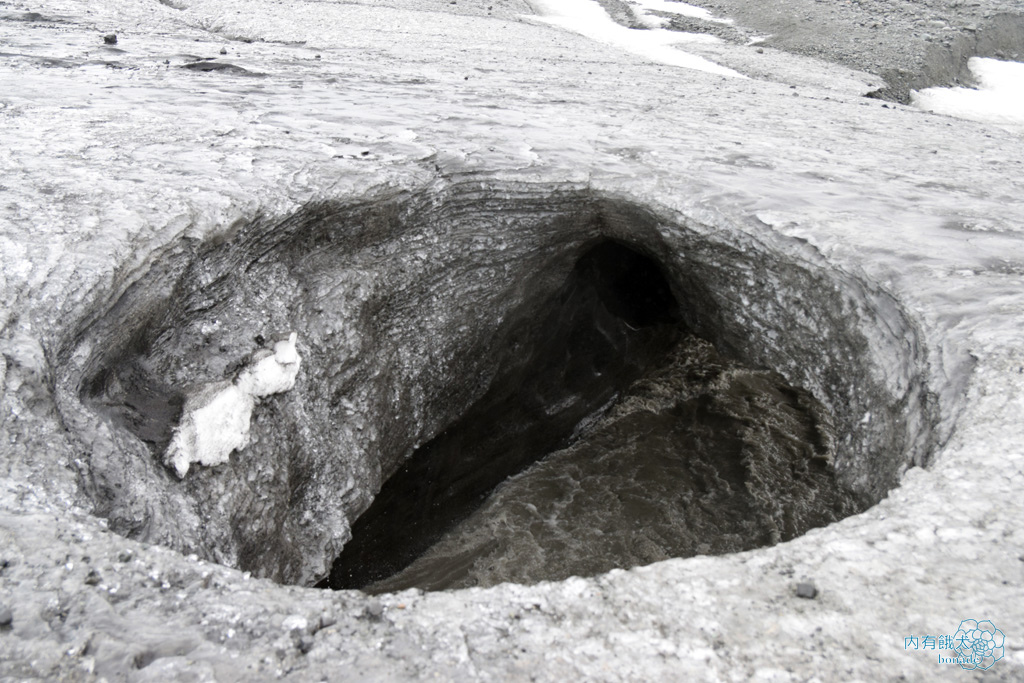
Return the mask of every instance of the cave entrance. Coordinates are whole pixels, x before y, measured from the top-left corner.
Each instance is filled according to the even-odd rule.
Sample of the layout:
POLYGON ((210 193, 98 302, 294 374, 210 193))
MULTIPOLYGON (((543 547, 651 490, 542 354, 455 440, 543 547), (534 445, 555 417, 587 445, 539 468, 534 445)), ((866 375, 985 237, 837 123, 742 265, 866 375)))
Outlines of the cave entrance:
POLYGON ((453 182, 439 197, 436 187, 312 204, 288 216, 264 216, 221 238, 158 259, 114 299, 103 298, 74 326, 54 377, 60 413, 88 456, 74 461, 85 494, 114 531, 284 583, 358 588, 373 592, 551 581, 696 555, 730 553, 784 541, 877 504, 911 465, 925 465, 940 436, 937 395, 928 390, 927 348, 913 318, 881 289, 835 267, 800 242, 759 229, 756 238, 721 217, 702 225, 673 210, 566 185, 453 182), (277 340, 296 332, 303 364, 293 388, 253 406, 249 443, 218 463, 197 463, 184 478, 167 466, 167 449, 187 401, 233 383, 277 340))
POLYGON ((402 571, 451 529, 474 512, 497 486, 553 451, 566 447, 629 385, 654 365, 675 343, 682 332, 677 301, 658 263, 621 242, 605 240, 589 247, 578 260, 566 280, 554 295, 517 313, 506 330, 497 371, 485 394, 463 415, 419 449, 386 481, 378 495, 353 526, 353 537, 336 560, 326 584, 335 589, 364 588, 402 571))
POLYGON ((353 526, 353 536, 320 586, 380 593, 415 587, 430 590, 566 579, 676 557, 735 552, 785 541, 864 509, 868 503, 837 483, 834 467, 834 434, 829 414, 808 392, 790 387, 777 372, 748 368, 720 356, 711 344, 687 332, 680 304, 663 269, 651 258, 622 243, 608 239, 586 248, 557 292, 519 312, 503 333, 498 369, 486 392, 469 410, 407 459, 353 526))
POLYGON ((566 187, 503 185, 496 181, 481 195, 477 184, 453 185, 440 200, 432 187, 416 193, 311 205, 292 215, 247 223, 236 235, 163 260, 77 327, 55 382, 61 413, 90 456, 75 461, 85 493, 118 534, 149 540, 284 583, 389 592, 411 587, 432 590, 565 579, 674 558, 737 552, 778 543, 861 511, 881 500, 910 465, 924 465, 939 436, 936 397, 928 388, 927 351, 917 326, 897 301, 790 240, 766 231, 756 239, 726 222, 696 226, 671 210, 566 187), (304 364, 293 389, 258 402, 251 415, 249 444, 218 463, 199 463, 182 478, 167 466, 166 446, 187 400, 231 383, 267 350, 266 340, 296 332, 304 364), (497 216, 503 221, 493 240, 480 230, 497 216))

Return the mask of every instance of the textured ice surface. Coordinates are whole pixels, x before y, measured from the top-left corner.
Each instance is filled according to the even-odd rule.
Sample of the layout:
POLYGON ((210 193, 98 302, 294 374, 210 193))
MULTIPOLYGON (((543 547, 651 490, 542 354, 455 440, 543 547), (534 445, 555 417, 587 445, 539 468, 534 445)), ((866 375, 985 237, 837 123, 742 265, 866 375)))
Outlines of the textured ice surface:
POLYGON ((930 88, 912 93, 913 103, 920 108, 955 117, 996 124, 1024 134, 1024 63, 1003 61, 987 58, 971 57, 969 65, 978 82, 977 88, 930 88))
MULTIPOLYGON (((1024 633, 1020 549, 1024 544, 1024 396, 1021 321, 1024 317, 1024 142, 1003 130, 863 98, 864 75, 811 60, 776 62, 743 46, 714 46, 757 78, 738 80, 654 64, 569 32, 510 19, 527 9, 491 0, 458 17, 473 1, 358 4, 183 0, 184 10, 142 0, 41 0, 28 9, 52 21, 0 20, 0 270, 0 479, 0 600, 13 614, 11 630, 0 633, 0 676, 16 680, 333 679, 341 672, 368 679, 709 680, 945 680, 957 674, 931 654, 905 650, 907 635, 952 633, 962 618, 989 619, 1008 635, 1024 633), (192 249, 225 241, 259 216, 284 229, 303 206, 411 188, 481 197, 494 177, 514 186, 599 191, 655 207, 700 235, 746 254, 764 249, 873 284, 848 302, 893 301, 913 315, 928 351, 926 370, 948 439, 927 468, 910 468, 884 501, 864 513, 783 544, 737 555, 670 560, 586 579, 425 594, 412 591, 378 598, 284 586, 218 564, 112 533, 80 489, 105 483, 80 478, 125 431, 84 413, 79 392, 64 387, 65 373, 88 374, 90 330, 130 288, 192 249), (195 56, 236 64, 263 77, 179 68, 195 56), (796 584, 811 579, 819 589, 814 601, 795 597, 796 584), (104 46, 102 34, 118 32, 116 51, 104 46)), ((430 276, 442 282, 454 255, 450 233, 406 232, 401 263, 376 242, 370 219, 353 235, 365 240, 357 262, 340 261, 337 286, 311 289, 333 302, 336 317, 373 316, 380 267, 394 265, 384 284, 394 288, 430 276)), ((278 490, 332 503, 334 512, 293 525, 264 514, 256 494, 249 514, 297 535, 310 528, 331 530, 308 544, 336 552, 350 521, 337 510, 359 496, 352 482, 380 481, 380 469, 344 471, 330 481, 291 478, 282 466, 252 473, 254 491, 278 490)), ((398 428, 367 416, 390 415, 391 405, 421 406, 416 394, 372 396, 338 395, 339 446, 362 458, 398 428)), ((458 249, 505 253, 520 239, 495 217, 464 226, 458 249)), ((446 367, 443 352, 423 343, 404 345, 389 367, 446 367)), ((783 326, 750 328, 749 336, 814 331, 819 311, 812 307, 783 326)), ((1024 679, 1024 651, 1010 648, 989 674, 1008 680, 1024 679)), ((365 337, 343 325, 329 339, 345 358, 359 358, 365 337)), ((169 482, 178 489, 218 477, 232 462, 169 482)), ((182 524, 201 529, 219 517, 175 508, 182 524)), ((446 301, 424 300, 416 308, 442 327, 446 301)), ((752 311, 764 302, 737 298, 726 311, 752 311)), ((771 284, 773 273, 751 271, 735 278, 771 284)), ((503 266, 478 275, 486 285, 507 277, 503 266)), ((780 287, 778 298, 800 303, 803 293, 780 287)), ((497 199, 514 203, 518 192, 505 189, 497 199)), ((383 339, 402 330, 373 328, 383 339)), ((281 401, 296 399, 302 380, 281 401)), ((425 339, 415 327, 403 339, 425 339)))

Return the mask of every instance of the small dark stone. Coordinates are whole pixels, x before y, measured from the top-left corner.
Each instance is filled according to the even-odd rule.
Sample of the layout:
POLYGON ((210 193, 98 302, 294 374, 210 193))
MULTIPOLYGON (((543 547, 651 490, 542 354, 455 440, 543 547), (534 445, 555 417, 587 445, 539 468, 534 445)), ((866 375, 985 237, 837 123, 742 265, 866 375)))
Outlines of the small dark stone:
POLYGON ((816 598, 818 591, 815 585, 810 582, 801 582, 797 584, 796 591, 797 597, 808 599, 812 599, 816 598))
POLYGON ((133 559, 134 554, 132 550, 128 549, 124 549, 118 553, 118 560, 121 562, 128 562, 133 559))
POLYGON ((263 346, 264 345, 266 341, 263 335, 259 334, 257 334, 254 339, 255 343, 261 346, 263 346))
POLYGON ((764 52, 763 48, 757 48, 756 52, 759 54, 763 54, 764 52))
POLYGON ((99 584, 102 580, 101 576, 95 569, 91 569, 84 580, 86 585, 94 586, 99 584))
POLYGON ((13 614, 10 608, 0 603, 0 628, 7 628, 11 626, 13 621, 13 614))
POLYGON ((227 49, 222 47, 219 53, 222 55, 227 55, 228 52, 227 49))
POLYGON ((314 637, 307 635, 301 637, 298 641, 298 649, 304 654, 306 654, 312 650, 315 644, 314 637))
POLYGON ((118 43, 118 38, 116 34, 111 33, 104 36, 103 39, 105 44, 110 45, 114 45, 118 43))
POLYGON ((204 60, 202 61, 189 63, 185 64, 181 67, 192 71, 229 73, 239 75, 255 76, 260 75, 238 66, 229 63, 204 60))
POLYGON ((372 600, 366 605, 364 613, 370 620, 380 620, 383 614, 383 606, 379 600, 372 600))

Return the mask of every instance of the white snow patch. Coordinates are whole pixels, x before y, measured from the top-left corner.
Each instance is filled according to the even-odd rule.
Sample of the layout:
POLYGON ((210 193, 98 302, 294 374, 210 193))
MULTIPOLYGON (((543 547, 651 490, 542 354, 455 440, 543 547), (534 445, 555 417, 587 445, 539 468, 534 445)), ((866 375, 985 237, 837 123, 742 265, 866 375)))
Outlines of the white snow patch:
POLYGON ((627 28, 616 23, 598 3, 592 0, 532 0, 540 15, 539 20, 583 35, 593 40, 607 44, 658 63, 699 70, 714 74, 738 78, 747 78, 740 73, 706 59, 675 48, 675 44, 686 42, 718 42, 717 38, 708 35, 685 33, 660 29, 640 30, 627 28))
POLYGON ((633 3, 638 5, 644 9, 650 11, 657 11, 676 14, 683 16, 694 18, 717 23, 728 24, 732 23, 732 19, 722 19, 715 17, 707 10, 696 6, 681 2, 675 2, 668 0, 633 0, 633 3))
POLYGON ((912 92, 912 102, 920 108, 955 117, 1001 125, 1020 132, 1024 132, 1024 63, 1003 61, 987 58, 972 57, 969 62, 969 67, 979 82, 978 88, 931 88, 912 92))
POLYGON ((287 340, 276 342, 273 353, 264 351, 231 382, 225 381, 206 385, 186 400, 181 419, 166 453, 165 460, 181 479, 186 475, 192 463, 213 466, 227 462, 232 451, 244 449, 249 443, 250 418, 257 399, 290 390, 294 385, 301 362, 296 346, 297 334, 293 331, 287 340))

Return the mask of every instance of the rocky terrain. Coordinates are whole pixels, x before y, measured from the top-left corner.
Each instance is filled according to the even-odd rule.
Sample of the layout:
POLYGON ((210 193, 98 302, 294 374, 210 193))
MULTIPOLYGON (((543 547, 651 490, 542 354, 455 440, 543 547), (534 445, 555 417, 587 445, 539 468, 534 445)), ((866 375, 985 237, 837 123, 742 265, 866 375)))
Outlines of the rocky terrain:
POLYGON ((791 0, 770 3, 742 0, 713 0, 703 4, 717 15, 733 18, 736 24, 725 28, 712 22, 674 18, 672 27, 686 31, 709 31, 734 42, 757 40, 760 45, 833 62, 885 78, 886 86, 873 92, 872 96, 904 103, 909 102, 909 91, 933 86, 970 85, 974 82, 966 61, 973 56, 1019 61, 1024 55, 1024 23, 1019 2, 963 2, 959 0, 851 0, 836 2, 817 0, 791 0))
MULTIPOLYGON (((551 24, 543 2, 274 2, 259 0, 0 1, 0 472, 0 677, 4 680, 676 680, 1018 680, 1024 676, 1024 515, 1018 502, 1024 478, 1024 356, 1019 343, 1024 301, 1024 136, 1014 131, 905 107, 907 88, 964 80, 967 56, 1014 56, 1022 20, 1013 3, 707 3, 728 24, 665 16, 672 28, 719 35, 715 43, 680 35, 680 49, 737 71, 739 77, 663 64, 551 24), (679 470, 707 499, 670 485, 650 507, 591 469, 600 505, 581 508, 579 537, 608 557, 613 529, 642 525, 620 564, 585 563, 545 576, 492 573, 491 545, 470 554, 482 586, 430 592, 429 581, 381 595, 318 588, 386 482, 462 419, 476 426, 467 444, 538 433, 561 450, 496 495, 525 506, 522 479, 565 483, 567 470, 605 459, 629 481, 664 481, 655 465, 627 455, 641 434, 720 435, 679 376, 728 388, 720 412, 746 430, 736 457, 679 470), (957 651, 920 647, 925 636, 952 636, 963 619, 992 620, 1006 640, 982 667, 945 661, 957 651), (688 537, 673 548, 649 510, 671 498, 701 502, 686 523, 722 533, 720 545, 688 537), (734 490, 751 494, 766 542, 730 544, 746 519, 718 528, 713 501, 734 490), (833 514, 792 525, 816 500, 833 514), (788 455, 762 468, 753 447, 788 455), (694 346, 673 357, 685 332, 694 346), (780 471, 798 484, 775 487, 780 471)), ((506 467, 488 456, 454 468, 453 488, 506 467)), ((637 20, 635 7, 605 3, 622 28, 637 20)), ((554 544, 576 532, 548 526, 554 544)))

